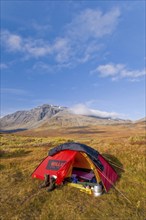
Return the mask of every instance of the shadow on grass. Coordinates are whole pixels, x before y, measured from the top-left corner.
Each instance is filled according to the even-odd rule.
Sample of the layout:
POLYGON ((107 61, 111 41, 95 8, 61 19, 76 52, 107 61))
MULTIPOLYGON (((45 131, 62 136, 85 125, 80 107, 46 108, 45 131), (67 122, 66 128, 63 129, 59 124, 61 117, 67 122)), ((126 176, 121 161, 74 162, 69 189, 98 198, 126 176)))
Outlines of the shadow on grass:
POLYGON ((24 131, 28 130, 25 128, 19 128, 21 129, 17 129, 7 130, 0 130, 0 133, 4 134, 7 133, 5 134, 9 133, 7 134, 11 133, 14 133, 24 131))
POLYGON ((26 156, 33 151, 28 151, 21 149, 20 150, 12 151, 14 152, 2 150, 0 152, 0 158, 13 158, 26 156))
POLYGON ((89 126, 72 126, 74 127, 69 127, 69 130, 82 129, 87 129, 85 128, 89 129, 89 126))
POLYGON ((66 133, 71 134, 92 134, 105 133, 105 131, 100 131, 96 130, 92 131, 94 130, 76 130, 74 131, 69 131, 66 133))
POLYGON ((122 175, 125 171, 124 172, 123 164, 119 161, 120 160, 115 157, 115 156, 105 153, 101 155, 109 162, 109 163, 114 169, 117 173, 119 177, 119 181, 122 175))

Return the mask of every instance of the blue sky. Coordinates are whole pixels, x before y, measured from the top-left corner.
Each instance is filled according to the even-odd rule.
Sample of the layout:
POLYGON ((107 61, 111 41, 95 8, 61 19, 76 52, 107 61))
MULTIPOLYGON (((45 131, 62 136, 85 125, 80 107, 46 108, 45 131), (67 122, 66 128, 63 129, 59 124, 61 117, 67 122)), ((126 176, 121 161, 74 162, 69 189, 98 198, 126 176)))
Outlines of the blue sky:
POLYGON ((145 51, 145 1, 69 1, 1 1, 1 62, 0 66, 1 72, 1 115, 3 116, 14 112, 18 110, 27 110, 43 104, 51 104, 65 106, 72 108, 77 113, 95 112, 95 114, 110 115, 114 117, 128 118, 134 120, 139 119, 145 116, 145 62, 146 58, 145 51))

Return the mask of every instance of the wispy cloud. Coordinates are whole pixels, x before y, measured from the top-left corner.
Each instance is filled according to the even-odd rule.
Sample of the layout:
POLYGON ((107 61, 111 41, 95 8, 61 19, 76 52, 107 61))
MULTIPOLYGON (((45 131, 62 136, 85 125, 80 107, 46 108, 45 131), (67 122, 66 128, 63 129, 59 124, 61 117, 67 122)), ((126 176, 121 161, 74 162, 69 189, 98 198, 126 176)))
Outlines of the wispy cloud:
POLYGON ((124 115, 116 113, 117 112, 109 112, 103 111, 92 109, 83 104, 78 104, 70 108, 70 111, 74 113, 75 114, 85 115, 92 116, 100 117, 105 118, 117 118, 124 117, 124 115))
POLYGON ((15 51, 20 51, 22 48, 22 42, 23 44, 22 39, 20 36, 13 34, 11 35, 5 32, 4 35, 5 39, 7 42, 7 46, 10 50, 15 51))
POLYGON ((115 8, 106 13, 104 13, 101 11, 97 9, 87 9, 83 11, 77 16, 75 17, 71 23, 67 25, 67 35, 69 35, 72 39, 76 39, 80 41, 86 41, 89 39, 93 38, 95 39, 100 38, 108 34, 111 34, 115 28, 117 24, 119 16, 120 16, 120 12, 119 8, 115 8))
POLYGON ((51 29, 51 25, 49 24, 41 24, 35 21, 33 21, 31 26, 32 26, 33 29, 40 33, 40 32, 43 33, 41 32, 45 33, 44 32, 46 33, 46 31, 50 31, 51 29))
POLYGON ((8 65, 4 63, 1 63, 0 66, 1 71, 3 69, 7 69, 8 67, 8 65))
POLYGON ((45 62, 40 61, 38 62, 37 62, 33 65, 32 70, 34 71, 35 69, 35 73, 37 70, 37 73, 43 74, 44 73, 52 73, 54 70, 53 66, 50 65, 45 63, 45 62))
POLYGON ((88 60, 96 59, 94 58, 98 56, 98 53, 102 46, 102 44, 99 40, 103 37, 113 33, 119 21, 120 13, 120 12, 119 8, 115 8, 105 13, 97 9, 87 9, 83 11, 75 17, 74 18, 71 23, 66 25, 65 30, 65 35, 68 40, 72 52, 71 56, 70 56, 72 60, 78 63, 84 63, 90 61, 88 60))
POLYGON ((1 34, 2 45, 6 47, 6 49, 10 52, 19 52, 30 57, 35 57, 35 58, 47 55, 47 54, 51 53, 52 50, 49 44, 47 44, 44 40, 40 39, 25 38, 21 36, 18 34, 14 34, 8 31, 9 30, 3 30, 1 34))
POLYGON ((21 89, 9 88, 1 88, 1 93, 4 94, 8 94, 21 95, 26 95, 29 93, 26 91, 21 89))
POLYGON ((97 74, 101 77, 109 77, 113 80, 119 80, 117 79, 127 78, 132 80, 140 78, 145 75, 146 75, 146 71, 145 69, 141 70, 131 70, 126 67, 126 65, 122 64, 117 64, 109 63, 107 64, 98 66, 98 67, 90 72, 93 74, 97 74))
POLYGON ((72 50, 70 40, 67 38, 57 38, 54 43, 53 47, 52 47, 55 54, 55 59, 57 62, 58 63, 63 63, 68 62, 70 57, 71 57, 72 53, 72 50))
MULTIPOLYGON (((101 47, 101 41, 99 44, 98 40, 107 35, 112 34, 116 27, 118 23, 120 15, 120 11, 117 7, 111 10, 104 13, 100 10, 96 9, 87 9, 82 11, 72 19, 72 21, 63 27, 62 35, 57 35, 54 41, 50 41, 46 38, 36 38, 24 37, 17 33, 12 33, 7 30, 3 30, 1 34, 2 44, 7 50, 9 52, 19 52, 24 56, 28 58, 50 58, 57 64, 63 66, 62 64, 66 64, 70 66, 71 64, 84 63, 96 57, 101 47)), ((49 29, 48 25, 44 26, 39 25, 33 22, 33 27, 39 30, 42 29, 49 29)))

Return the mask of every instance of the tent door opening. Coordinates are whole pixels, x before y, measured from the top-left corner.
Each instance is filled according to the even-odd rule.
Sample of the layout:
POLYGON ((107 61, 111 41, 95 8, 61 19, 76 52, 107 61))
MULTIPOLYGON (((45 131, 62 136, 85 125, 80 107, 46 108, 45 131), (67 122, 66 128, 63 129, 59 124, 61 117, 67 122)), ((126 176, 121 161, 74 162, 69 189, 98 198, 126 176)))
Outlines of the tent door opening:
POLYGON ((97 169, 93 163, 90 159, 85 153, 81 152, 77 152, 76 157, 75 155, 74 161, 72 165, 72 169, 70 171, 70 175, 69 175, 74 183, 81 182, 99 183, 101 180, 98 173, 97 169))

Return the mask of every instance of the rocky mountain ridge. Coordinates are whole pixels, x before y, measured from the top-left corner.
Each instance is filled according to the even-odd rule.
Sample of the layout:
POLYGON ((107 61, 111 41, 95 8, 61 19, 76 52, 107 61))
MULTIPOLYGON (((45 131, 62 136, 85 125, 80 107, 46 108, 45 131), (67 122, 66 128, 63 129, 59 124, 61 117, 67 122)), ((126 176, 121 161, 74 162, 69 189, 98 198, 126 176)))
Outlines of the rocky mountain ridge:
POLYGON ((45 104, 41 106, 39 106, 30 110, 17 111, 17 112, 7 115, 0 119, 1 130, 4 129, 11 129, 26 128, 26 129, 30 128, 37 127, 43 123, 45 121, 49 119, 54 115, 61 111, 65 110, 67 108, 63 107, 50 105, 45 104))
POLYGON ((69 108, 65 107, 57 106, 47 104, 43 104, 45 105, 39 106, 30 110, 24 111, 18 111, 12 114, 7 115, 0 119, 0 128, 1 130, 20 129, 28 129, 37 128, 41 126, 63 126, 67 127, 78 126, 85 126, 91 125, 106 124, 104 125, 112 124, 116 124, 132 122, 129 120, 115 119, 109 118, 105 118, 97 117, 90 115, 89 116, 73 114, 69 108))

